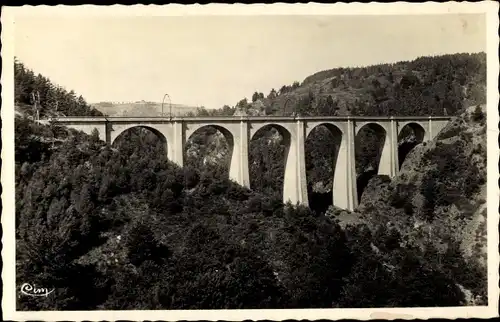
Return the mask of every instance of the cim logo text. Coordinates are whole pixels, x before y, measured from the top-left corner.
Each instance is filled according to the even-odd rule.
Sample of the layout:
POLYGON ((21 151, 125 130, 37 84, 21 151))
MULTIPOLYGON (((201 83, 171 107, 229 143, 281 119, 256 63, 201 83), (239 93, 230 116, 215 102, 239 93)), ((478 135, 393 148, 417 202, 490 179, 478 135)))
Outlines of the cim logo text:
POLYGON ((50 290, 47 288, 40 288, 35 286, 37 285, 32 285, 28 283, 23 283, 20 290, 22 294, 29 296, 33 296, 38 297, 44 296, 46 297, 54 291, 55 289, 50 290))

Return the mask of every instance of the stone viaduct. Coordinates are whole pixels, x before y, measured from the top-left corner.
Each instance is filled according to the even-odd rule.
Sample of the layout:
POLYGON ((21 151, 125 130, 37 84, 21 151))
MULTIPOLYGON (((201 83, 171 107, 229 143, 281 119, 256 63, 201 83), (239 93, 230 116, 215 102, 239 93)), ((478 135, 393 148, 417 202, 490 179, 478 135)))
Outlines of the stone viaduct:
POLYGON ((250 188, 248 152, 249 142, 257 131, 266 127, 275 127, 284 138, 286 146, 283 198, 285 202, 308 204, 305 157, 305 140, 312 130, 318 126, 322 125, 328 128, 340 144, 337 155, 334 159, 333 204, 341 208, 352 210, 358 205, 355 160, 355 137, 363 127, 369 126, 385 137, 379 164, 378 174, 393 177, 399 171, 398 150, 398 136, 405 126, 410 126, 421 140, 426 141, 434 138, 447 123, 451 117, 356 117, 350 116, 320 117, 229 116, 225 117, 68 117, 51 119, 57 124, 66 126, 90 134, 97 128, 100 139, 111 144, 125 131, 134 127, 142 127, 151 130, 165 143, 167 158, 183 167, 185 141, 197 130, 206 126, 216 127, 224 135, 232 152, 229 172, 230 179, 242 185, 250 188))

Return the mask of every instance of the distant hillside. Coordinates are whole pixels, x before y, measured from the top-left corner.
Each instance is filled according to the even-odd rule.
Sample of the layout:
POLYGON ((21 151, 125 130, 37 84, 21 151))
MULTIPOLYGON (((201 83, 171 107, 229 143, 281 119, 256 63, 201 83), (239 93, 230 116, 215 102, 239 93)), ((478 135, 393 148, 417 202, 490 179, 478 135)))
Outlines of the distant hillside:
POLYGON ((411 61, 352 68, 337 68, 318 72, 305 78, 302 84, 296 81, 291 85, 284 85, 280 88, 272 89, 266 97, 263 93, 254 92, 249 103, 245 97, 238 105, 240 109, 247 110, 248 114, 273 115, 290 115, 294 113, 302 115, 406 115, 459 115, 464 107, 485 103, 486 83, 486 53, 465 54, 464 53, 431 57, 421 57, 411 61))
MULTIPOLYGON (((92 104, 92 106, 106 115, 113 116, 162 116, 162 103, 150 102, 119 103, 103 102, 92 104)), ((180 116, 196 112, 197 107, 180 104, 172 104, 172 115, 180 116)), ((164 115, 168 116, 170 112, 170 106, 167 102, 163 107, 164 115)))

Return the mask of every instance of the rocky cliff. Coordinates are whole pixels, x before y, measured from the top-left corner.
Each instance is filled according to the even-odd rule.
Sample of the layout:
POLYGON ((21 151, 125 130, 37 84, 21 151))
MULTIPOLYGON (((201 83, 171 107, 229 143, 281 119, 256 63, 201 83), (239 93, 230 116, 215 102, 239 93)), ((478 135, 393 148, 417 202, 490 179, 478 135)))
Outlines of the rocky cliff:
MULTIPOLYGON (((487 259, 486 238, 487 225, 486 190, 486 106, 471 106, 459 116, 453 119, 433 140, 417 145, 410 153, 402 165, 400 173, 392 180, 385 176, 375 176, 369 183, 362 195, 359 207, 353 213, 331 207, 327 213, 345 227, 352 225, 368 225, 373 231, 383 226, 395 229, 403 236, 404 243, 421 248, 433 247, 443 254, 455 248, 474 269, 486 272, 487 259)), ((469 301, 475 303, 480 300, 478 294, 464 288, 464 292, 469 294, 469 301)))

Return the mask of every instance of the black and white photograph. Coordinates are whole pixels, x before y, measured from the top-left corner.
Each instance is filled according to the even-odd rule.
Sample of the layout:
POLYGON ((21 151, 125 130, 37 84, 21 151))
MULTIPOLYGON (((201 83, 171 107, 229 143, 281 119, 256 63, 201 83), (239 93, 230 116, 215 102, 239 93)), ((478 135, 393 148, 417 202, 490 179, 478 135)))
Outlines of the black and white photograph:
POLYGON ((340 319, 459 317, 498 317, 498 16, 498 3, 487 1, 475 3, 369 4, 101 6, 2 7, 2 143, 3 315, 11 320, 153 320, 340 319))

